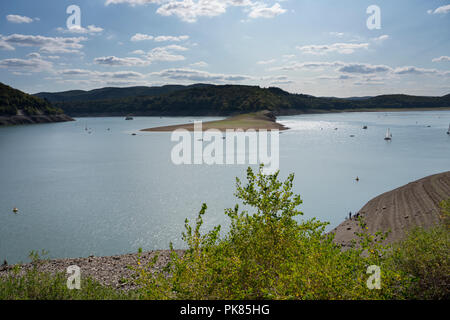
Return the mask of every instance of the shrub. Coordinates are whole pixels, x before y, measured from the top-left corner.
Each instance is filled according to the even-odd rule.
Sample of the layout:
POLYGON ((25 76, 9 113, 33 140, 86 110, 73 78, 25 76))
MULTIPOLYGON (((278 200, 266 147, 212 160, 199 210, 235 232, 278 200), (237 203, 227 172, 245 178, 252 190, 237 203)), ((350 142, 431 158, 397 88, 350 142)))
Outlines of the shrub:
POLYGON ((142 297, 149 299, 371 299, 390 298, 395 295, 395 286, 390 285, 399 279, 399 275, 393 272, 383 272, 383 290, 369 290, 366 285, 367 276, 367 267, 371 265, 381 265, 385 249, 379 245, 374 236, 362 233, 358 246, 343 252, 340 247, 333 242, 333 237, 324 233, 326 224, 314 219, 298 222, 294 218, 303 214, 297 208, 302 202, 299 195, 293 195, 292 188, 294 176, 290 175, 283 183, 278 180, 278 172, 273 175, 263 175, 261 166, 259 173, 255 174, 249 167, 247 174, 248 185, 243 186, 238 178, 236 196, 255 211, 251 213, 244 211, 239 213, 239 205, 225 211, 231 221, 230 230, 224 237, 220 237, 220 225, 203 235, 200 231, 207 207, 204 203, 193 228, 186 219, 184 237, 189 249, 182 256, 172 253, 172 260, 163 272, 152 273, 152 265, 136 267, 136 281, 142 288, 142 297))
POLYGON ((6 275, 0 277, 0 300, 101 300, 124 299, 131 299, 135 297, 132 292, 123 292, 111 287, 104 286, 89 278, 83 279, 82 285, 80 290, 69 290, 66 285, 67 279, 67 275, 63 273, 54 274, 43 272, 39 272, 37 268, 33 268, 21 274, 19 266, 15 270, 6 275))
POLYGON ((450 199, 441 203, 442 211, 442 223, 427 229, 420 227, 412 229, 407 235, 406 239, 394 245, 393 250, 387 258, 387 263, 391 269, 401 270, 407 281, 403 285, 403 295, 409 299, 450 299, 450 235, 449 231, 450 199))

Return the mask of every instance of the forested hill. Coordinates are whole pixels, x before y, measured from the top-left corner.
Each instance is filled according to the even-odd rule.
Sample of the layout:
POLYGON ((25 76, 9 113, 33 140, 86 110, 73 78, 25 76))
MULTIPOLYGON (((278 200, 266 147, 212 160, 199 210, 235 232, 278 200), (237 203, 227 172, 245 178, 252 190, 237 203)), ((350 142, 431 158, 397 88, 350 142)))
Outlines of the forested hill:
POLYGON ((159 87, 152 87, 140 86, 123 88, 107 87, 88 91, 78 90, 74 90, 54 93, 46 92, 37 93, 35 96, 45 99, 51 102, 77 102, 82 101, 105 100, 120 99, 132 97, 153 96, 164 94, 196 87, 208 86, 203 84, 196 84, 191 86, 175 85, 167 85, 159 87))
POLYGON ((50 102, 31 95, 25 93, 19 90, 15 89, 0 82, 0 116, 14 116, 18 114, 27 115, 51 115, 62 114, 63 112, 61 109, 53 107, 50 102))
POLYGON ((428 97, 401 95, 385 95, 363 99, 320 98, 301 94, 291 94, 278 88, 261 88, 257 86, 229 85, 208 85, 201 84, 186 87, 180 86, 113 88, 100 89, 87 92, 81 91, 73 91, 62 93, 40 93, 36 96, 45 97, 68 114, 73 116, 94 115, 124 115, 128 114, 143 115, 224 115, 253 112, 261 110, 271 110, 279 114, 298 113, 316 111, 372 109, 387 108, 397 109, 412 108, 437 108, 450 107, 450 94, 443 97, 428 97))
POLYGON ((63 113, 62 109, 56 107, 46 100, 30 95, 6 85, 0 82, 0 126, 7 125, 29 124, 59 122, 72 121, 73 119, 63 113))

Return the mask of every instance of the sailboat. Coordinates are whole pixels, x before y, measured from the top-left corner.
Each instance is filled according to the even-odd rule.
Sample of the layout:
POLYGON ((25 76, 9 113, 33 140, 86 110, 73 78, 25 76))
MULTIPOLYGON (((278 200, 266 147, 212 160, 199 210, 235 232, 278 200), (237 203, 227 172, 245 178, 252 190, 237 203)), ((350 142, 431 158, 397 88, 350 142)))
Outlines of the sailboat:
POLYGON ((383 139, 387 141, 393 140, 392 139, 392 133, 391 135, 390 130, 388 127, 385 138, 383 139))
POLYGON ((449 127, 447 133, 449 136, 450 134, 450 125, 449 123, 449 127))

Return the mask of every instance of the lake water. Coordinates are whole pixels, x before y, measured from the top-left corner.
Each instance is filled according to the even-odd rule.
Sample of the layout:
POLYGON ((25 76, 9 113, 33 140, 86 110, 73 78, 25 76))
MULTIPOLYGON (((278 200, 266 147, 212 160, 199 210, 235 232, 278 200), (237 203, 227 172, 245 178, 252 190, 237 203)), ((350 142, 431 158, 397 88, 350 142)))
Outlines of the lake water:
MULTIPOLYGON (((234 206, 235 176, 245 178, 245 165, 210 166, 206 165, 173 165, 170 156, 175 143, 170 141, 170 133, 142 133, 139 129, 155 126, 184 123, 194 120, 208 121, 216 118, 175 118, 139 117, 127 122, 122 118, 82 118, 75 122, 9 127, 0 127, 0 264, 5 259, 10 263, 28 260, 30 250, 48 250, 50 257, 76 257, 92 255, 111 255, 136 252, 140 246, 145 250, 168 248, 170 241, 178 248, 182 248, 181 234, 185 218, 194 219, 203 202, 209 204, 205 220, 206 229, 221 223, 226 228, 228 221, 223 209, 234 206), (16 215, 11 212, 15 206, 21 211, 16 215), (86 124, 91 130, 91 135, 84 130, 86 124)), ((280 117, 279 121, 291 128, 280 135, 280 166, 282 178, 295 172, 295 191, 301 195, 304 202, 301 207, 305 218, 315 217, 330 222, 329 230, 339 224, 350 211, 355 212, 373 197, 414 180, 436 173, 450 170, 450 137, 446 133, 450 120, 450 111, 375 113, 345 113, 280 117), (393 141, 389 143, 383 140, 387 128, 391 129, 393 141)))

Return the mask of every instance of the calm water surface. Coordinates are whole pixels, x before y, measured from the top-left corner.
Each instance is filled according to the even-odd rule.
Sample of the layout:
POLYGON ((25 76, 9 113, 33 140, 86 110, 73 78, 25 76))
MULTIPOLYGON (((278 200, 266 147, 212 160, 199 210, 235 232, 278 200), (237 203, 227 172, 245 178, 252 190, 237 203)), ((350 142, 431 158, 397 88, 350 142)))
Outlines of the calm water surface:
MULTIPOLYGON (((170 133, 141 133, 139 129, 155 126, 184 123, 194 120, 208 121, 219 118, 174 118, 142 117, 129 122, 121 118, 82 118, 75 122, 26 126, 0 127, 0 259, 13 263, 27 260, 28 251, 46 249, 51 257, 75 257, 93 255, 111 255, 134 252, 141 246, 144 250, 166 249, 171 241, 179 248, 183 247, 182 236, 184 218, 194 219, 203 202, 209 204, 205 224, 208 228, 221 223, 226 230, 227 220, 223 210, 237 203, 234 197, 235 177, 245 177, 245 165, 226 165, 222 166, 192 165, 174 166, 169 155, 175 143, 170 141, 170 133), (16 206, 21 211, 16 216, 11 212, 16 206), (91 134, 85 131, 85 126, 91 128, 91 134)), ((278 120, 292 129, 280 134, 280 166, 282 177, 295 172, 295 192, 302 194, 304 218, 316 217, 330 223, 329 229, 339 224, 350 211, 355 212, 374 196, 428 175, 450 170, 450 137, 446 133, 450 120, 450 111, 382 113, 351 113, 282 117, 278 120), (391 129, 393 140, 390 144, 383 139, 387 128, 391 129), (361 130, 365 124, 369 130, 361 130)))

